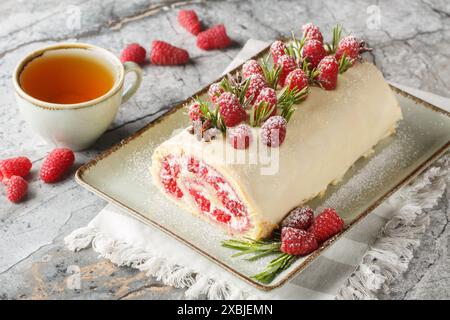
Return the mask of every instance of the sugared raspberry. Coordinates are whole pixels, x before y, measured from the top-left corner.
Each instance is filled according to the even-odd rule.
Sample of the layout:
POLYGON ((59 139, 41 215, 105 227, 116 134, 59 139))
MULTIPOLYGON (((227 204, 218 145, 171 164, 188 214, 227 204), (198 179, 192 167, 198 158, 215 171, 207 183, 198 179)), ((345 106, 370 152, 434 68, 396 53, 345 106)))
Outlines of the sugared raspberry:
POLYGON ((314 251, 318 248, 318 244, 316 239, 315 239, 314 235, 304 230, 297 229, 288 227, 282 229, 281 239, 282 243, 280 249, 282 252, 293 255, 299 255, 301 256, 306 255, 314 251))
POLYGON ((261 102, 266 102, 268 107, 273 107, 273 112, 272 110, 271 116, 277 115, 276 114, 277 110, 276 105, 277 107, 277 95, 275 90, 269 87, 265 87, 267 88, 262 89, 256 100, 255 105, 259 106, 261 102))
POLYGON ((223 24, 220 24, 198 34, 197 37, 197 46, 203 50, 207 50, 220 49, 228 47, 232 43, 228 36, 225 28, 223 24))
POLYGON ((252 137, 252 135, 251 130, 249 126, 245 124, 241 124, 227 131, 228 140, 233 147, 233 148, 238 149, 245 149, 249 147, 252 137))
POLYGON ((200 120, 201 116, 200 105, 198 102, 192 102, 188 107, 188 115, 191 120, 191 121, 195 121, 200 120))
POLYGON ((233 94, 228 92, 224 92, 218 99, 219 108, 219 112, 222 117, 224 122, 227 127, 231 127, 235 126, 246 119, 247 115, 245 111, 240 103, 238 98, 233 94))
POLYGON ((26 194, 28 189, 28 185, 27 181, 20 176, 11 176, 8 181, 7 184, 7 189, 6 191, 7 197, 10 201, 15 203, 19 202, 24 198, 26 194))
POLYGON ((307 206, 302 207, 298 207, 292 210, 286 218, 282 222, 281 227, 288 227, 305 230, 309 228, 313 222, 314 218, 314 213, 312 209, 307 206))
POLYGON ((253 75, 259 75, 263 77, 264 77, 263 71, 261 65, 255 60, 252 59, 245 62, 242 68, 242 75, 244 79, 246 79, 253 75))
POLYGON ((166 42, 156 40, 152 42, 150 58, 152 64, 161 65, 179 65, 186 64, 189 60, 189 55, 187 51, 183 49, 173 46, 166 42))
POLYGON ((311 40, 316 40, 322 43, 323 43, 323 38, 322 33, 321 33, 319 28, 313 24, 311 23, 309 23, 302 26, 303 36, 305 38, 311 40))
POLYGON ((328 90, 332 90, 336 88, 339 71, 339 64, 334 56, 327 56, 319 63, 318 68, 319 74, 316 79, 324 89, 328 90))
POLYGON ((315 219, 311 226, 309 227, 308 231, 312 233, 315 237, 319 243, 321 243, 340 232, 344 226, 344 222, 341 217, 337 214, 336 210, 332 208, 327 208, 322 211, 315 219))
POLYGON ((279 83, 282 87, 283 86, 285 85, 285 81, 289 73, 296 69, 297 67, 296 61, 293 57, 286 55, 279 57, 277 65, 282 67, 280 68, 282 68, 279 79, 279 83))
POLYGON ((208 94, 210 98, 213 103, 217 103, 218 99, 220 96, 224 91, 222 87, 221 88, 220 83, 214 83, 209 87, 208 94))
POLYGON ((321 60, 326 56, 326 52, 323 46, 322 42, 321 42, 317 40, 309 40, 307 41, 306 41, 302 49, 302 55, 303 59, 306 59, 309 64, 310 64, 312 68, 316 68, 321 60))
POLYGON ((285 81, 285 85, 290 87, 288 88, 291 90, 296 89, 300 90, 299 91, 308 86, 308 81, 309 81, 308 77, 302 69, 295 69, 289 73, 285 81))
POLYGON ((1 175, 0 181, 4 180, 5 183, 10 177, 15 176, 26 177, 29 172, 32 166, 31 161, 26 157, 14 157, 16 158, 11 158, 0 161, 0 177, 1 175))
POLYGON ((273 116, 266 120, 261 127, 261 136, 262 142, 268 146, 273 147, 277 147, 281 145, 285 139, 287 123, 285 118, 281 116, 273 116))
POLYGON ((75 159, 73 151, 67 148, 56 148, 50 153, 44 161, 41 167, 40 172, 40 177, 44 182, 49 183, 53 183, 59 181, 70 168, 73 164, 75 159))
POLYGON ((120 58, 121 62, 131 61, 136 63, 141 64, 145 61, 146 55, 146 50, 141 46, 137 43, 132 43, 127 46, 122 52, 120 58))
POLYGON ((270 50, 270 52, 272 56, 274 64, 275 65, 277 65, 278 61, 279 58, 285 55, 286 55, 286 45, 281 41, 276 41, 271 45, 270 50))
POLYGON ((198 35, 201 31, 201 25, 197 15, 195 11, 193 10, 180 10, 178 14, 178 18, 177 19, 180 25, 193 35, 198 35))
POLYGON ((251 101, 251 103, 253 103, 261 92, 261 90, 267 87, 267 84, 263 76, 256 74, 249 77, 250 81, 248 88, 248 89, 245 94, 245 96, 247 99, 251 97, 253 97, 251 101))
POLYGON ((353 36, 347 36, 340 40, 338 46, 335 57, 339 62, 345 51, 345 53, 347 58, 351 60, 357 59, 359 57, 360 53, 360 44, 357 39, 353 36))

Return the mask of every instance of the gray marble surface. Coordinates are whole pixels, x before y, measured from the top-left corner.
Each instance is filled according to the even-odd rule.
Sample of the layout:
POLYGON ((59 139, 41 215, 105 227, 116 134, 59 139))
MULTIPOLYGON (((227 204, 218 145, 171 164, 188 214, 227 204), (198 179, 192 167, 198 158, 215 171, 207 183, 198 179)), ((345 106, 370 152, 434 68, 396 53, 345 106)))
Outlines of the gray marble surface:
MULTIPOLYGON (((192 59, 190 65, 179 67, 144 66, 144 82, 138 94, 122 107, 110 129, 91 149, 77 154, 77 166, 129 135, 218 76, 249 37, 267 40, 289 35, 291 30, 298 30, 303 22, 313 21, 325 30, 339 22, 356 35, 365 39, 375 49, 370 56, 389 80, 449 97, 450 84, 450 2, 445 0, 381 1, 274 1, 270 0, 246 1, 150 1, 91 0, 59 1, 51 0, 33 1, 2 0, 0 4, 0 139, 0 158, 21 155, 31 157, 34 165, 30 180, 30 191, 26 201, 18 205, 10 204, 4 196, 4 189, 0 187, 0 298, 9 299, 82 299, 104 298, 109 299, 183 299, 183 291, 165 286, 139 272, 125 267, 119 268, 104 260, 99 260, 90 249, 73 255, 64 248, 62 240, 72 229, 85 225, 106 203, 79 186, 71 179, 52 185, 40 183, 37 173, 43 158, 49 150, 26 126, 19 114, 15 104, 10 76, 16 63, 31 50, 60 41, 78 41, 92 43, 106 48, 118 54, 126 43, 138 41, 148 47, 153 39, 163 39, 189 50, 192 59), (195 39, 177 25, 176 16, 178 7, 195 8, 206 26, 224 22, 235 45, 224 51, 202 51, 195 46, 195 39), (80 268, 82 283, 81 290, 67 289, 68 269, 80 268)), ((409 270, 402 279, 392 286, 390 294, 380 296, 386 299, 439 299, 450 298, 450 258, 448 251, 450 244, 450 196, 446 196, 430 214, 432 223, 415 255, 409 270)))

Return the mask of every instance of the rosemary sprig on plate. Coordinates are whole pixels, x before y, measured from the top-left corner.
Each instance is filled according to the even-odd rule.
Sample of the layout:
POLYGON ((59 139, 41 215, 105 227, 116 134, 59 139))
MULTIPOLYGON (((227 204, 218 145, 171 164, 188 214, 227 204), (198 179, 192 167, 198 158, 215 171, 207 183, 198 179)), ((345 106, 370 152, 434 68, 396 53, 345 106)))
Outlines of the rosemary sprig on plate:
POLYGON ((240 251, 231 257, 236 257, 244 255, 252 255, 245 260, 254 261, 261 258, 272 255, 278 255, 274 259, 269 262, 265 269, 261 272, 251 277, 263 283, 269 283, 281 272, 286 269, 295 261, 296 257, 293 255, 287 254, 280 251, 281 242, 277 241, 273 239, 269 240, 256 240, 245 238, 247 240, 238 240, 234 239, 223 241, 221 246, 240 251))

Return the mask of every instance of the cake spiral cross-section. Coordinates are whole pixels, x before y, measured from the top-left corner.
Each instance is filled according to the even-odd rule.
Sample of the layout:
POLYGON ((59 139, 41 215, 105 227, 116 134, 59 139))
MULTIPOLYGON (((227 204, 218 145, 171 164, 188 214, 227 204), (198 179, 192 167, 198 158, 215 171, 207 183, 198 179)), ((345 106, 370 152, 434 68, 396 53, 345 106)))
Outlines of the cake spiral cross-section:
MULTIPOLYGON (((268 236, 281 222, 290 210, 323 193, 329 184, 338 183, 347 171, 360 157, 367 156, 379 141, 394 133, 398 122, 402 117, 401 110, 392 91, 379 70, 371 63, 348 58, 344 55, 338 63, 340 67, 346 62, 351 63, 351 68, 341 70, 336 84, 321 86, 319 82, 327 76, 326 72, 333 72, 333 61, 316 69, 322 76, 309 72, 307 63, 300 67, 301 48, 297 48, 300 56, 293 55, 296 73, 285 77, 284 83, 274 83, 272 78, 277 76, 275 62, 271 76, 264 65, 260 68, 255 62, 250 63, 236 82, 247 91, 249 86, 254 94, 250 95, 232 88, 233 81, 213 85, 210 90, 211 100, 204 106, 201 102, 189 109, 189 115, 193 121, 193 127, 175 135, 157 147, 153 154, 151 171, 154 182, 165 196, 187 211, 214 224, 233 235, 259 239, 268 236), (279 106, 271 107, 271 99, 255 98, 263 89, 258 79, 257 86, 251 88, 254 74, 262 75, 267 87, 276 91, 279 106), (284 119, 276 133, 285 132, 274 137, 280 138, 279 143, 270 145, 264 137, 265 124, 270 122, 279 123, 273 117, 284 119), (285 90, 302 99, 292 99, 287 111, 282 95, 285 90), (235 144, 233 133, 240 126, 245 126, 241 138, 240 145, 235 144), (223 120, 231 114, 239 125, 225 126, 223 120), (227 92, 231 94, 226 97, 228 105, 221 104, 222 95, 227 92), (268 151, 271 157, 262 157, 268 151), (299 93, 308 91, 307 97, 299 93), (306 80, 302 78, 302 71, 306 76, 306 80), (296 81, 299 85, 290 85, 296 81)), ((269 89, 263 93, 270 95, 269 89)), ((330 53, 331 60, 336 58, 330 53)))

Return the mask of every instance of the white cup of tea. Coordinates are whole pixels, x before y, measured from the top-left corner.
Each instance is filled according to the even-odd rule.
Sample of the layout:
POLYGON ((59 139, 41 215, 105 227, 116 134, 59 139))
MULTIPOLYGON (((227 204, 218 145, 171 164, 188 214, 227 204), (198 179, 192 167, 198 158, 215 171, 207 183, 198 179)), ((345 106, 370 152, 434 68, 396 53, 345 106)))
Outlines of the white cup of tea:
POLYGON ((107 129, 117 114, 119 106, 135 94, 142 81, 142 73, 140 67, 131 61, 123 63, 112 53, 102 48, 93 45, 80 43, 63 43, 45 47, 31 53, 20 62, 14 71, 13 80, 17 102, 22 115, 33 130, 49 143, 58 146, 68 147, 75 151, 84 149, 92 145, 107 129), (136 73, 134 80, 128 88, 124 90, 125 75, 130 72, 136 73))

